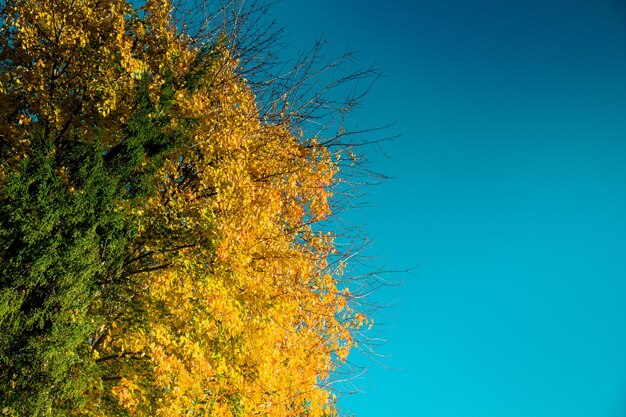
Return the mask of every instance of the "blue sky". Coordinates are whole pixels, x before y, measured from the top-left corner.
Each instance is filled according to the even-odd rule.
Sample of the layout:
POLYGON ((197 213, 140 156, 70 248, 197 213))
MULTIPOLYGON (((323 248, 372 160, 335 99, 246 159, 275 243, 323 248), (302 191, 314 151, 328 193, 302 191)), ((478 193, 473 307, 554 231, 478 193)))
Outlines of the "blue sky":
POLYGON ((414 268, 411 274, 397 276, 404 284, 378 292, 376 301, 392 306, 381 313, 388 322, 380 328, 389 342, 380 349, 390 369, 377 365, 355 382, 365 393, 342 398, 341 407, 359 417, 391 415, 425 417, 624 417, 626 412, 626 6, 621 0, 558 1, 530 0, 524 2, 439 0, 423 1, 318 0, 314 2, 284 0, 273 7, 273 16, 286 27, 292 45, 285 54, 308 48, 320 35, 327 39, 331 54, 355 49, 363 66, 375 63, 387 76, 378 82, 352 120, 358 128, 398 120, 392 131, 403 136, 383 146, 392 159, 371 152, 373 167, 394 178, 367 191, 372 207, 348 214, 350 220, 365 229, 374 242, 369 251, 390 269, 414 268))

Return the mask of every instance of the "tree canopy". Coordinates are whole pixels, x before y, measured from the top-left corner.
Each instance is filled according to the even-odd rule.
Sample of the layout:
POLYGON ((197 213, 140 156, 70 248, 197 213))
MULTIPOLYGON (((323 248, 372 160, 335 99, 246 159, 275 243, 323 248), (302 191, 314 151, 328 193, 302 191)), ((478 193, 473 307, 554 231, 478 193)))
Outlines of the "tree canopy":
POLYGON ((330 384, 333 373, 345 362, 359 328, 370 321, 355 308, 349 289, 340 282, 344 264, 336 261, 335 235, 317 226, 332 215, 332 192, 340 181, 339 160, 345 151, 299 129, 305 113, 290 112, 282 90, 260 99, 258 85, 246 79, 245 57, 238 53, 233 33, 219 27, 199 41, 167 0, 148 0, 143 3, 107 0, 7 0, 2 3, 0 37, 0 414, 12 416, 148 416, 207 415, 324 416, 336 414, 336 402, 330 384))

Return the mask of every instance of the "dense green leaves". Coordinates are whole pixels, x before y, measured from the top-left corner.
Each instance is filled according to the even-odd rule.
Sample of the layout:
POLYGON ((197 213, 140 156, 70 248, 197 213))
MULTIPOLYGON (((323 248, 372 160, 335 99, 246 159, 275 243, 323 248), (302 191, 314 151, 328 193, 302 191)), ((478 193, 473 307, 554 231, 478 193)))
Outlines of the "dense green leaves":
POLYGON ((163 153, 173 147, 175 138, 162 132, 164 121, 146 116, 155 108, 143 93, 118 145, 108 151, 97 142, 88 143, 77 137, 64 140, 42 132, 33 132, 31 152, 16 166, 5 165, 6 184, 0 197, 0 339, 0 404, 25 416, 47 415, 47 410, 63 408, 72 409, 80 403, 88 386, 101 377, 102 370, 96 364, 90 345, 96 342, 97 328, 114 312, 122 308, 128 299, 123 272, 137 229, 123 212, 121 202, 146 197, 151 177, 163 153))
POLYGON ((90 307, 95 297, 101 294, 100 283, 119 271, 130 233, 121 214, 115 211, 112 203, 117 191, 117 185, 103 169, 101 153, 95 145, 76 142, 68 142, 62 151, 54 152, 49 140, 39 134, 34 141, 33 152, 9 175, 0 206, 0 324, 3 330, 0 337, 0 392, 4 405, 25 415, 43 415, 50 407, 73 407, 92 377, 93 367, 87 341, 94 330, 94 317, 90 307))

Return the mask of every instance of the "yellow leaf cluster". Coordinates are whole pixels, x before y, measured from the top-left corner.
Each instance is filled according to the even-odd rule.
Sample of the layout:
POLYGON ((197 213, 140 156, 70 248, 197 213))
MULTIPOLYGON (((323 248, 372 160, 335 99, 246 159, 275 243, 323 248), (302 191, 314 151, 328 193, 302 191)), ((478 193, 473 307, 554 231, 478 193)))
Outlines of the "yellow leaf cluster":
MULTIPOLYGON (((198 89, 191 95, 182 92, 177 95, 177 112, 198 121, 187 148, 171 157, 155 178, 163 182, 161 195, 152 197, 142 213, 149 225, 168 222, 179 230, 184 227, 184 242, 193 242, 178 253, 169 268, 146 274, 144 283, 148 328, 126 329, 119 333, 119 343, 130 343, 135 351, 149 352, 154 373, 132 375, 138 386, 147 385, 150 379, 159 388, 150 402, 155 405, 141 415, 200 415, 208 410, 215 416, 247 415, 286 416, 302 415, 319 416, 333 412, 333 402, 326 384, 333 370, 345 360, 352 343, 352 332, 362 324, 346 304, 350 293, 338 290, 336 279, 328 268, 328 257, 334 251, 333 236, 315 232, 313 225, 330 214, 328 200, 337 169, 331 154, 313 141, 305 141, 291 134, 285 127, 261 122, 255 104, 255 98, 225 54, 217 74, 206 74, 214 82, 211 87, 198 89), (197 174, 197 182, 193 188, 178 187, 176 181, 182 163, 191 166, 197 174)), ((127 390, 116 391, 121 405, 134 404, 125 397, 127 390)))
POLYGON ((176 37, 169 14, 171 7, 167 1, 148 0, 138 14, 131 3, 122 0, 6 0, 1 10, 4 21, 0 36, 0 137, 10 138, 13 156, 26 153, 28 124, 33 120, 53 131, 64 133, 70 130, 84 139, 98 139, 113 147, 119 139, 119 132, 131 113, 136 100, 137 84, 145 74, 150 74, 149 87, 156 94, 163 82, 164 74, 175 70, 179 75, 195 56, 180 36, 176 37))

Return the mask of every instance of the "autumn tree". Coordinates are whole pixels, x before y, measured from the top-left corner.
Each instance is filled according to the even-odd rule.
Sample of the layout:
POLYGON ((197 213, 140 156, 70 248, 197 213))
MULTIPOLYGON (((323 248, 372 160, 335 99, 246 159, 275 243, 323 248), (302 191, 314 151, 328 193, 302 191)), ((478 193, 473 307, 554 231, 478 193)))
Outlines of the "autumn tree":
POLYGON ((349 154, 339 112, 338 132, 332 141, 302 127, 313 118, 312 103, 320 104, 323 96, 315 94, 303 103, 290 103, 288 97, 304 99, 309 68, 300 64, 301 80, 291 85, 281 76, 271 87, 259 81, 259 70, 246 57, 272 36, 250 43, 239 28, 246 13, 231 15, 228 5, 220 9, 222 23, 213 27, 206 15, 201 21, 177 12, 167 0, 149 0, 140 6, 117 0, 8 0, 3 4, 0 52, 1 231, 0 358, 2 405, 5 415, 31 415, 216 415, 319 416, 335 414, 335 399, 329 383, 333 373, 345 362, 357 330, 369 321, 354 309, 349 288, 341 283, 344 262, 339 262, 333 234, 318 226, 332 214, 331 197, 339 182, 339 162, 349 154))

